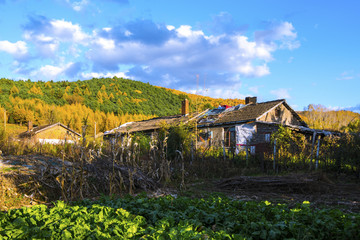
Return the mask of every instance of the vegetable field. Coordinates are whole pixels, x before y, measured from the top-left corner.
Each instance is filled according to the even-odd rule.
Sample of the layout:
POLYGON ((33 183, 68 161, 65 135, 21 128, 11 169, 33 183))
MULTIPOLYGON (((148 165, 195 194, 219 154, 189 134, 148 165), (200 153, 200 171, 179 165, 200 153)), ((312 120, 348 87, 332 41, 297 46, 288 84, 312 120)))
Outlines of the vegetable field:
POLYGON ((336 209, 314 209, 309 202, 304 202, 293 209, 284 204, 273 204, 269 202, 237 201, 221 196, 214 196, 204 199, 193 199, 182 197, 176 198, 169 196, 157 198, 149 198, 143 195, 136 197, 128 197, 116 199, 104 197, 96 201, 87 200, 70 204, 58 201, 51 209, 44 205, 39 205, 29 208, 14 209, 7 212, 0 212, 0 239, 356 239, 360 234, 360 213, 346 214, 336 209))

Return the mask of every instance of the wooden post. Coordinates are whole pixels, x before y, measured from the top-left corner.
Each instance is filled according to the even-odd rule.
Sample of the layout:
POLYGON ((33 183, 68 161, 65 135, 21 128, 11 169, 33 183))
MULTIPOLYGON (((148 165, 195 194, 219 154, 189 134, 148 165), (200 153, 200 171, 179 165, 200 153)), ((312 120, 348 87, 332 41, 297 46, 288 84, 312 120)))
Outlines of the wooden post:
POLYGON ((312 138, 311 152, 310 155, 310 170, 312 167, 313 153, 315 142, 316 135, 316 131, 314 131, 312 138))
POLYGON ((275 172, 276 168, 276 138, 274 139, 274 143, 273 158, 273 169, 275 172))
POLYGON ((96 138, 96 122, 95 120, 94 129, 94 142, 96 138))
POLYGON ((317 152, 316 154, 315 169, 317 170, 318 169, 319 157, 320 142, 320 136, 318 136, 317 152))
POLYGON ((195 152, 197 155, 197 144, 198 132, 197 125, 197 121, 195 121, 195 152))
POLYGON ((249 164, 248 160, 249 158, 248 154, 249 156, 249 148, 247 144, 245 148, 246 150, 246 167, 248 167, 248 162, 249 164))
POLYGON ((6 132, 6 111, 4 108, 4 132, 6 132))
POLYGON ((191 141, 191 161, 190 166, 194 160, 194 143, 195 142, 191 141))
POLYGON ((224 162, 226 160, 226 156, 225 147, 224 140, 222 140, 223 156, 224 162))

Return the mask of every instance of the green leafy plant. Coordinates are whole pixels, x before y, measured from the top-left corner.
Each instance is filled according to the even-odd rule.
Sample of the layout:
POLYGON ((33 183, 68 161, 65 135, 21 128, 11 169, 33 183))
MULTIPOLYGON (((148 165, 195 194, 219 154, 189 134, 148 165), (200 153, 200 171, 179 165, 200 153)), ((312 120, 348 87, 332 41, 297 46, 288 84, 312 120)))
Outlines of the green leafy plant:
POLYGON ((52 209, 42 205, 26 208, 11 210, 6 213, 0 212, 0 236, 4 239, 45 239, 67 239, 71 238, 82 239, 216 239, 353 239, 360 235, 360 214, 346 214, 336 209, 313 209, 307 200, 291 209, 286 204, 273 204, 267 201, 261 202, 249 202, 235 201, 223 196, 213 196, 206 199, 193 199, 182 197, 176 198, 169 196, 157 198, 149 198, 143 195, 136 197, 128 197, 116 199, 108 197, 103 197, 97 201, 86 200, 68 205, 59 200, 52 209))

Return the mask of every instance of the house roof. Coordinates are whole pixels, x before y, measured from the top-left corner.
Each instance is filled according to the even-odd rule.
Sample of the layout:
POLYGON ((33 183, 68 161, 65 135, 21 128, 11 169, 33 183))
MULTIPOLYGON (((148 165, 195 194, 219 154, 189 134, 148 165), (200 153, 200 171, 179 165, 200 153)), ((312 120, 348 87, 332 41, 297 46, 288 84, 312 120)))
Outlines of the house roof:
POLYGON ((198 114, 196 113, 190 113, 192 114, 184 115, 179 115, 160 117, 150 119, 137 122, 131 122, 123 124, 116 128, 111 130, 104 133, 104 135, 113 134, 116 132, 135 132, 152 130, 159 129, 161 128, 163 124, 172 125, 177 125, 181 123, 186 123, 198 117, 198 116, 203 113, 198 114))
POLYGON ((80 134, 68 127, 59 122, 58 123, 46 125, 39 126, 35 127, 29 131, 24 132, 19 134, 18 137, 21 138, 30 137, 35 135, 41 132, 52 128, 58 126, 60 126, 64 128, 78 136, 81 137, 81 134, 80 134))
POLYGON ((111 134, 118 132, 128 132, 149 131, 159 129, 162 123, 174 125, 184 122, 185 123, 196 118, 198 121, 198 127, 203 127, 216 126, 230 124, 242 123, 252 121, 259 121, 260 117, 282 104, 290 111, 303 127, 307 127, 306 123, 302 121, 299 115, 288 105, 284 99, 277 100, 259 103, 255 103, 244 105, 238 105, 234 107, 226 109, 221 107, 216 109, 207 110, 199 114, 192 113, 186 116, 181 115, 153 118, 153 119, 135 122, 126 123, 110 131, 104 133, 104 135, 111 134))
POLYGON ((217 125, 230 124, 244 122, 252 121, 256 121, 265 114, 282 104, 288 109, 301 124, 301 126, 307 127, 306 123, 302 120, 300 116, 286 103, 285 99, 276 100, 265 102, 248 104, 235 109, 231 111, 225 111, 216 116, 215 120, 210 123, 205 123, 206 126, 211 125, 217 125))
POLYGON ((238 110, 227 112, 217 120, 214 122, 215 124, 231 122, 238 122, 250 120, 255 120, 262 115, 271 109, 284 101, 283 99, 279 100, 278 100, 260 103, 246 105, 238 110))

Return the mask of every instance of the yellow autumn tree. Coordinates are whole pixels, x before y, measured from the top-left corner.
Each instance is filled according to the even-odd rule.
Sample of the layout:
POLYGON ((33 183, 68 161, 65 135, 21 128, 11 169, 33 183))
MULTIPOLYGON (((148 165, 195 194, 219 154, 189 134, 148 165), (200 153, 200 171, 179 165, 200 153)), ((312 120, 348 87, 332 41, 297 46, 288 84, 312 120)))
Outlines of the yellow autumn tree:
POLYGON ((109 97, 107 93, 106 92, 105 90, 103 93, 102 91, 102 97, 107 100, 109 99, 109 97))
POLYGON ((14 85, 13 86, 10 90, 10 94, 12 95, 13 94, 18 94, 19 92, 18 88, 14 85))
POLYGON ((43 95, 43 93, 40 87, 37 87, 35 83, 30 90, 29 89, 28 93, 36 95, 43 95))
POLYGON ((100 104, 104 103, 103 102, 102 94, 101 91, 98 91, 97 95, 97 99, 100 104))
POLYGON ((51 89, 52 88, 51 83, 50 81, 47 81, 44 86, 49 89, 51 89))
POLYGON ((73 94, 76 94, 81 95, 82 93, 81 89, 77 86, 76 86, 73 91, 73 94))
POLYGON ((91 93, 87 87, 86 87, 84 91, 84 95, 88 96, 92 94, 91 93))

